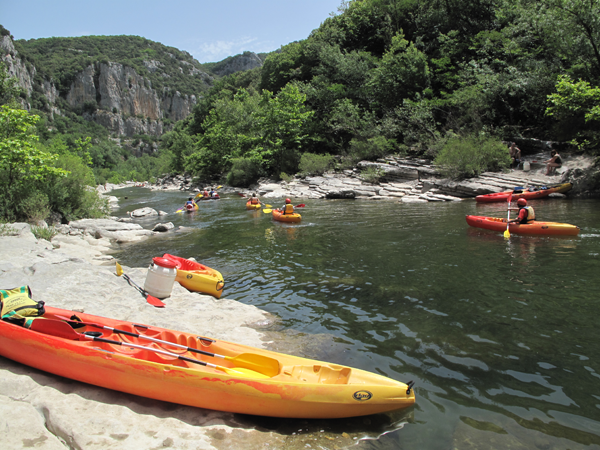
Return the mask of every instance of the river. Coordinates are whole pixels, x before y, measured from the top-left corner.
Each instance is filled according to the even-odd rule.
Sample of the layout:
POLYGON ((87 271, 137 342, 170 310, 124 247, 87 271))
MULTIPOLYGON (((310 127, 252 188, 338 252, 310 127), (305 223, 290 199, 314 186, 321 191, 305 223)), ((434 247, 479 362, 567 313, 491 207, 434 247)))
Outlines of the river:
MULTIPOLYGON (((384 201, 306 200, 301 224, 291 225, 274 222, 268 213, 245 211, 243 198, 225 195, 221 200, 201 202, 198 213, 169 215, 160 220, 189 228, 124 247, 113 255, 123 264, 133 267, 147 267, 153 257, 168 253, 194 258, 224 274, 226 285, 223 297, 250 304, 279 316, 281 328, 315 342, 306 356, 369 370, 402 381, 416 380, 416 406, 374 426, 365 426, 360 448, 444 449, 449 448, 527 448, 558 449, 600 448, 600 335, 598 331, 600 304, 600 200, 549 199, 530 202, 540 220, 572 223, 582 228, 579 237, 542 237, 513 235, 507 240, 499 233, 471 228, 465 223, 465 214, 506 217, 506 204, 480 205, 471 200, 460 202, 411 204, 384 201)), ((186 194, 130 188, 112 192, 121 200, 117 216, 142 206, 172 213, 184 203, 186 194)), ((138 221, 147 229, 156 222, 156 218, 138 221)), ((276 207, 282 199, 266 201, 276 207)))

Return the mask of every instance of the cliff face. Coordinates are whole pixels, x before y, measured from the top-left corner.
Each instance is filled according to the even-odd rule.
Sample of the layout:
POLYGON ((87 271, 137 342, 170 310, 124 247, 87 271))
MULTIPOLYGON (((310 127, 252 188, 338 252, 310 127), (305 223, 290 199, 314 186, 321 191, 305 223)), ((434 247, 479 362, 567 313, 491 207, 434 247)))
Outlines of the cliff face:
POLYGON ((250 70, 263 65, 262 61, 256 53, 250 52, 245 52, 242 54, 227 58, 213 67, 212 72, 219 76, 225 76, 236 72, 250 70))
MULTIPOLYGON (((197 101, 196 95, 185 95, 165 87, 159 91, 153 88, 150 80, 140 75, 132 68, 116 62, 92 64, 77 74, 64 98, 73 111, 80 111, 86 119, 95 121, 119 136, 131 136, 137 134, 161 135, 165 130, 164 118, 174 122, 183 119, 189 115, 197 101)), ((0 47, 2 51, 2 59, 6 64, 9 75, 15 77, 30 99, 34 89, 44 95, 51 114, 63 114, 57 105, 60 95, 53 80, 36 78, 36 67, 22 60, 15 49, 11 36, 2 36, 0 47)), ((189 73, 181 69, 182 76, 201 76, 206 84, 212 82, 212 77, 189 64, 189 73)), ((143 63, 149 71, 159 70, 161 62, 149 60, 143 63)), ((27 101, 23 101, 24 107, 32 108, 27 101)))

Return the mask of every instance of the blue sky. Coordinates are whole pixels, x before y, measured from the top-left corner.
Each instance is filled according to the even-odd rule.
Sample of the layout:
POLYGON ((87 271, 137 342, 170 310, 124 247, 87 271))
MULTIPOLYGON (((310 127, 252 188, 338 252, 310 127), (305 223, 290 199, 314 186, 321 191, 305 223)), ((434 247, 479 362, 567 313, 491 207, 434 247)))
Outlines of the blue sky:
POLYGON ((304 39, 339 7, 342 0, 222 0, 218 1, 190 0, 105 0, 101 1, 77 0, 0 0, 0 23, 17 39, 26 39, 91 35, 136 35, 189 52, 201 63, 219 61, 244 51, 269 52, 293 41, 304 39))

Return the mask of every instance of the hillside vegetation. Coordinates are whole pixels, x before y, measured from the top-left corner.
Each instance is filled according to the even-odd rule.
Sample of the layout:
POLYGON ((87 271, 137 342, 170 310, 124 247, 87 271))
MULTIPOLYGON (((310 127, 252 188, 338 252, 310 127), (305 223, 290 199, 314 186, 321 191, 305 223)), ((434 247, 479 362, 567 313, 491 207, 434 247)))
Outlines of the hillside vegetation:
MULTIPOLYGON (((376 158, 388 152, 409 152, 436 157, 445 147, 460 148, 455 139, 465 138, 471 142, 490 139, 498 141, 526 137, 566 142, 594 152, 598 150, 598 97, 596 89, 600 76, 600 6, 598 1, 558 0, 427 0, 358 0, 342 3, 340 14, 327 20, 304 41, 292 43, 267 56, 263 69, 234 74, 217 82, 197 106, 193 115, 166 138, 164 144, 176 154, 176 170, 189 170, 200 176, 247 172, 247 178, 233 177, 237 183, 247 183, 261 174, 296 173, 303 155, 330 153, 343 156, 349 163, 358 159, 376 158), (286 112, 277 116, 280 107, 286 112)), ((488 145, 471 146, 482 153, 488 145)))
POLYGON ((137 73, 149 79, 154 89, 160 91, 165 87, 173 91, 178 91, 183 94, 200 94, 207 89, 203 66, 188 53, 138 36, 84 36, 71 38, 59 37, 15 41, 15 46, 21 57, 35 66, 40 77, 54 80, 60 93, 66 95, 76 75, 90 65, 97 63, 117 62, 135 69, 137 73))

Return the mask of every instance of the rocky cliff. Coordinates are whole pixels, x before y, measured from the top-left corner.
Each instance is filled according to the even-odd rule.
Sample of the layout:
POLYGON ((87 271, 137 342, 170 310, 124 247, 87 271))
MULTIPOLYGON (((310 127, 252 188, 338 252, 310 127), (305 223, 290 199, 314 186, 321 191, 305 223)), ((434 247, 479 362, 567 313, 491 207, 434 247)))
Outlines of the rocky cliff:
MULTIPOLYGON (((15 77, 27 98, 23 100, 23 106, 30 110, 32 96, 43 96, 42 102, 51 114, 65 114, 65 105, 73 111, 104 126, 117 136, 130 136, 141 134, 160 136, 170 124, 185 118, 190 114, 197 101, 196 95, 184 94, 170 88, 167 82, 160 90, 154 88, 150 79, 139 74, 132 68, 117 62, 104 61, 91 64, 75 75, 69 89, 65 92, 59 92, 54 79, 46 79, 37 74, 37 68, 22 58, 17 51, 10 35, 5 35, 0 39, 1 59, 6 65, 9 75, 15 77)), ((207 89, 212 82, 213 77, 184 61, 178 61, 181 76, 201 77, 207 89)), ((161 70, 162 62, 149 59, 144 61, 144 66, 152 73, 161 70)))
POLYGON ((214 65, 212 72, 219 76, 225 76, 236 72, 250 70, 258 67, 262 67, 263 63, 260 57, 256 53, 250 52, 243 52, 245 53, 228 58, 214 65))

